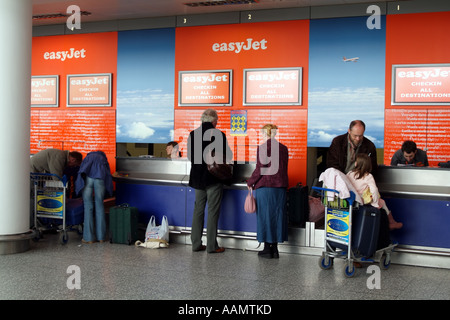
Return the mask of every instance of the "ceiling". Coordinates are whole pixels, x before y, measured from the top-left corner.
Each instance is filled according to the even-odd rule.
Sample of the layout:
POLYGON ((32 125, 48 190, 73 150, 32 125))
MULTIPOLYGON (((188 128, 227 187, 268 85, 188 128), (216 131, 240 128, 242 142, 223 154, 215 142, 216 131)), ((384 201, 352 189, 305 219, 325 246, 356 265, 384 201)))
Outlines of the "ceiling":
MULTIPOLYGON (((67 8, 72 5, 77 5, 81 11, 86 11, 92 14, 81 17, 81 22, 92 22, 112 20, 149 18, 173 16, 239 11, 273 9, 280 9, 284 8, 350 4, 363 3, 373 3, 375 0, 253 0, 253 3, 244 3, 252 0, 75 0, 32 0, 33 6, 33 16, 39 15, 60 14, 67 14, 67 8), (186 3, 198 3, 194 6, 186 5, 186 3), (214 2, 221 3, 226 5, 215 5, 214 2), (207 2, 212 4, 208 6, 202 5, 207 2)), ((68 18, 65 17, 53 18, 33 19, 33 26, 38 26, 56 24, 64 24, 68 18)))

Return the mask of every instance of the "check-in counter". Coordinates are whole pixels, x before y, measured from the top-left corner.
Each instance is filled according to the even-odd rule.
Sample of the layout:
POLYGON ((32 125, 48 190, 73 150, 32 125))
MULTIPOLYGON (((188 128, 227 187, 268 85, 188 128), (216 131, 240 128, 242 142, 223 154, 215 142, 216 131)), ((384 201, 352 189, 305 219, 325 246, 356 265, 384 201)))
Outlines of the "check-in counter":
MULTIPOLYGON (((404 224, 402 229, 391 232, 391 238, 399 244, 392 256, 392 263, 450 268, 450 237, 448 231, 450 224, 450 169, 438 168, 392 167, 380 166, 377 184, 381 194, 396 219, 404 224)), ((117 157, 116 162, 116 173, 113 178, 116 183, 116 204, 127 203, 138 208, 141 223, 145 226, 153 214, 158 225, 161 221, 163 215, 167 215, 171 231, 171 242, 190 244, 190 232, 195 199, 195 190, 188 186, 191 163, 185 159, 176 160, 140 157, 117 157)), ((256 237, 256 214, 246 214, 243 209, 247 193, 246 180, 250 177, 255 167, 255 163, 234 163, 234 179, 229 187, 225 185, 218 228, 219 243, 228 248, 254 250, 259 246, 256 237)), ((279 250, 283 252, 314 255, 321 255, 323 248, 324 230, 316 228, 313 223, 307 222, 304 228, 289 227, 288 241, 279 245, 279 250)))
POLYGON ((450 268, 450 235, 449 231, 450 221, 450 169, 434 167, 401 167, 379 166, 377 184, 382 197, 396 220, 403 223, 403 228, 391 232, 391 238, 400 244, 396 250, 398 256, 392 261, 407 264, 450 268))
MULTIPOLYGON (((188 185, 191 163, 185 159, 169 159, 145 157, 117 157, 114 178, 116 185, 116 204, 127 203, 131 206, 138 207, 140 224, 146 225, 153 214, 158 225, 163 217, 166 214, 170 226, 171 242, 190 244, 190 232, 195 201, 195 190, 188 185)), ((234 163, 233 178, 231 185, 225 186, 224 190, 218 227, 218 235, 220 239, 220 244, 229 248, 255 250, 259 245, 256 239, 256 215, 244 213, 244 202, 248 192, 246 181, 255 169, 256 163, 234 163)), ((289 241, 279 246, 280 251, 295 253, 309 253, 310 249, 308 245, 309 233, 303 228, 289 228, 289 241)), ((320 253, 315 247, 316 254, 320 253)), ((206 227, 206 214, 205 216, 205 229, 206 227)))
MULTIPOLYGON (((188 186, 191 163, 185 159, 169 159, 142 157, 117 157, 116 162, 116 172, 113 177, 116 184, 116 204, 127 203, 131 206, 137 207, 139 211, 139 221, 145 225, 153 214, 158 225, 164 215, 168 217, 171 233, 171 241, 190 243, 190 232, 195 201, 195 190, 188 186)), ((253 172, 255 165, 250 163, 242 164, 235 163, 232 184, 225 187, 222 202, 218 228, 219 236, 223 238, 220 242, 226 241, 226 247, 244 247, 248 245, 234 240, 243 240, 256 241, 256 216, 245 213, 243 209, 247 191, 246 180, 253 172)), ((206 225, 206 214, 205 216, 205 229, 206 225)))

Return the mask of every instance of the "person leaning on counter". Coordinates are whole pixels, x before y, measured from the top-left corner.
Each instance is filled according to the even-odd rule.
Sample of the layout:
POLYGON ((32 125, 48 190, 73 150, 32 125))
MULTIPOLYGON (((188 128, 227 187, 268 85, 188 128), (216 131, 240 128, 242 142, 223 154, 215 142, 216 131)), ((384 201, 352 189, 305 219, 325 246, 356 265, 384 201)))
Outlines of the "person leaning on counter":
POLYGON ((415 141, 407 140, 403 142, 401 149, 397 150, 394 154, 391 160, 391 166, 407 165, 424 166, 429 166, 426 152, 422 150, 417 148, 415 141))

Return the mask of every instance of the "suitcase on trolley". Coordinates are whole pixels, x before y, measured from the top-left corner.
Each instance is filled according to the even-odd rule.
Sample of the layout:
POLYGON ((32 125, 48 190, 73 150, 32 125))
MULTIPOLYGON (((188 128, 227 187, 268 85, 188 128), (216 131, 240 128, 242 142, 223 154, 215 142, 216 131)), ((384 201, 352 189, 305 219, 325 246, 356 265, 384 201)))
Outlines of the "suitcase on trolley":
POLYGON ((303 186, 300 182, 296 187, 289 188, 288 193, 288 210, 289 224, 292 226, 303 227, 305 226, 305 222, 309 220, 309 201, 308 186, 303 186))
POLYGON ((137 235, 138 231, 138 209, 135 207, 131 207, 127 204, 124 204, 110 208, 109 217, 109 229, 110 241, 111 243, 126 244, 130 245, 136 241, 138 237, 137 235))
POLYGON ((380 221, 381 211, 378 209, 370 205, 359 206, 359 208, 352 211, 352 250, 355 256, 370 257, 377 251, 380 226, 380 221))
POLYGON ((377 250, 382 249, 387 247, 392 244, 391 243, 389 225, 388 217, 386 212, 384 209, 380 209, 381 214, 380 215, 380 228, 377 247, 377 250))
POLYGON ((75 225, 79 225, 83 224, 84 220, 84 204, 82 198, 68 198, 70 199, 66 199, 66 225, 72 226, 75 225))

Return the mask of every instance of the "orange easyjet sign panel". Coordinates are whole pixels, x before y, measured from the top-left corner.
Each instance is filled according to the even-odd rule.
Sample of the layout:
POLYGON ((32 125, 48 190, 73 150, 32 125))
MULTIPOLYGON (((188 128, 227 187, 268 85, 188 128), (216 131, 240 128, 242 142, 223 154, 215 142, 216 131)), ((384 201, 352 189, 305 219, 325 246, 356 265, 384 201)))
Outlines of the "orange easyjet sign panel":
POLYGON ((59 75, 49 75, 47 76, 32 76, 31 83, 31 107, 59 107, 59 75))
POLYGON ((450 105, 450 64, 425 64, 421 65, 392 65, 392 105, 450 105))
POLYGON ((232 92, 231 88, 232 78, 232 70, 215 70, 211 71, 179 71, 179 106, 230 106, 232 99, 232 92))
POLYGON ((75 75, 67 75, 67 106, 73 107, 74 106, 111 106, 111 74, 75 75))
POLYGON ((302 67, 296 68, 280 68, 258 69, 244 69, 244 97, 243 105, 301 105, 302 73, 302 67))

